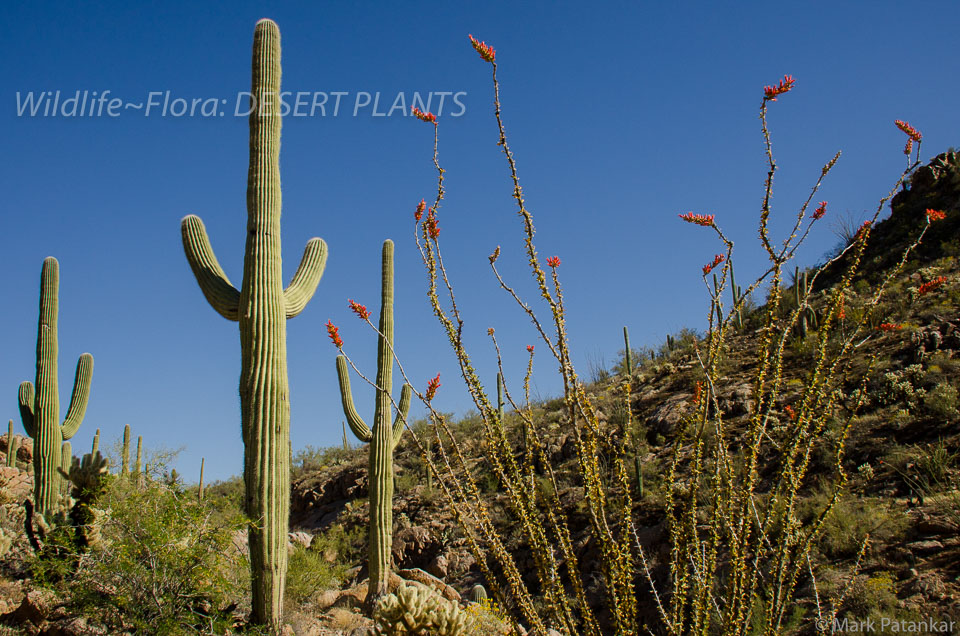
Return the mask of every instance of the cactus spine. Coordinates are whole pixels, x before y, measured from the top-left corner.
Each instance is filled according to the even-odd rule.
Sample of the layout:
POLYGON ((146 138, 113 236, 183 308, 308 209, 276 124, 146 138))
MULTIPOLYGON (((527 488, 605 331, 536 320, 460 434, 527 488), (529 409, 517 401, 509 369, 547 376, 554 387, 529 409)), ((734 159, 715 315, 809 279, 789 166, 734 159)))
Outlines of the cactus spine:
POLYGON ((23 425, 28 435, 34 439, 34 501, 36 510, 44 515, 55 505, 61 482, 58 470, 61 466, 61 443, 75 434, 82 422, 88 401, 94 358, 88 353, 82 354, 78 360, 70 403, 66 417, 61 425, 59 418, 58 356, 57 322, 58 312, 59 264, 55 258, 47 257, 42 267, 35 384, 28 381, 21 383, 18 395, 19 407, 23 425))
POLYGON ((121 472, 121 476, 127 476, 129 473, 130 438, 131 436, 131 431, 128 423, 124 428, 122 447, 122 454, 121 459, 122 463, 121 472))
POLYGON ((352 431, 361 442, 369 442, 369 503, 370 511, 369 542, 369 584, 366 604, 371 608, 376 600, 388 593, 392 541, 393 451, 402 436, 412 394, 412 386, 403 384, 398 412, 391 427, 391 404, 394 328, 393 315, 394 287, 393 242, 388 239, 383 243, 382 260, 381 307, 379 324, 377 385, 375 410, 372 431, 357 413, 352 395, 346 358, 342 355, 337 357, 336 364, 344 413, 352 431))
POLYGON ((16 467, 16 458, 19 438, 15 437, 13 431, 13 419, 9 420, 7 442, 7 454, 6 465, 9 467, 16 467))
POLYGON ((242 285, 238 291, 230 282, 217 260, 201 220, 193 214, 184 218, 181 227, 186 257, 208 302, 226 319, 239 322, 242 357, 239 387, 244 448, 245 512, 259 522, 250 526, 249 537, 252 584, 252 621, 280 631, 287 562, 290 486, 290 412, 286 349, 286 320, 299 314, 313 295, 324 270, 327 256, 326 244, 319 238, 309 240, 299 267, 287 289, 282 286, 280 225, 281 199, 279 160, 281 123, 279 90, 281 73, 279 28, 272 20, 262 19, 256 25, 253 48, 247 209, 248 213, 242 285))

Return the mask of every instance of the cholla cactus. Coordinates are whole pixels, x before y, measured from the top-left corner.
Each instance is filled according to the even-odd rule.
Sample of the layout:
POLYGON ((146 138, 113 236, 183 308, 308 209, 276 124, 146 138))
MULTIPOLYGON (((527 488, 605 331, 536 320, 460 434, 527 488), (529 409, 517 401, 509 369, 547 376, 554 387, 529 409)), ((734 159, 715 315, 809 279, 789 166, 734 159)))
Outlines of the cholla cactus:
POLYGON ((384 596, 377 603, 374 614, 374 633, 379 636, 421 635, 426 636, 464 636, 467 632, 468 617, 455 602, 448 601, 430 589, 410 584, 402 584, 395 593, 384 596))
POLYGON ((99 453, 95 455, 87 454, 80 460, 74 458, 69 473, 61 473, 74 486, 71 493, 74 501, 68 517, 76 529, 74 542, 79 550, 83 551, 99 539, 99 533, 95 524, 98 515, 93 506, 105 493, 110 477, 108 460, 99 453))

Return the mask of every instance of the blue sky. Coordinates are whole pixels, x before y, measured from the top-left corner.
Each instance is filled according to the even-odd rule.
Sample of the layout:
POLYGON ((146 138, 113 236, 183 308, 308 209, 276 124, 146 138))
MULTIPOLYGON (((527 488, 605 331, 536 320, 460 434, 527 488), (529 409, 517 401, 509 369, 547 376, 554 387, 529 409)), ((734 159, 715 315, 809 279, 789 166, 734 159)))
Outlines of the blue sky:
MULTIPOLYGON (((462 109, 447 101, 439 122, 447 195, 440 213, 441 243, 465 315, 467 344, 485 380, 493 387, 494 360, 485 329, 496 327, 511 385, 519 392, 528 344, 539 344, 527 319, 497 287, 486 256, 501 245, 500 271, 532 302, 537 298, 522 255, 522 239, 507 168, 497 146, 489 68, 468 45, 468 32, 496 47, 504 118, 543 256, 560 255, 575 362, 586 376, 588 359, 616 362, 623 325, 629 325, 634 346, 658 346, 670 332, 703 326, 707 303, 699 268, 721 250, 708 231, 678 221, 678 212, 712 213, 736 244, 735 261, 741 282, 765 264, 755 236, 766 166, 757 115, 764 86, 792 73, 797 87, 770 108, 777 164, 773 228, 781 237, 825 162, 839 149, 844 154, 816 200, 829 200, 828 217, 800 254, 801 265, 815 264, 836 242, 829 219, 871 211, 905 165, 897 117, 924 132, 923 161, 956 144, 958 4, 934 1, 911 13, 906 3, 604 3, 210 3, 170 1, 161 3, 4 3, 0 15, 9 27, 0 46, 6 65, 0 112, 7 151, 0 158, 2 190, 0 353, 0 418, 19 421, 15 395, 20 381, 34 377, 39 275, 44 256, 60 260, 60 394, 65 413, 77 356, 87 350, 96 357, 90 405, 73 447, 87 449, 95 429, 115 440, 128 422, 149 447, 184 448, 175 467, 194 481, 202 455, 212 479, 240 473, 242 464, 237 387, 240 355, 237 326, 222 319, 204 300, 183 255, 178 222, 188 213, 202 216, 221 264, 237 285, 242 268, 247 158, 247 119, 232 116, 238 93, 249 89, 250 48, 255 20, 271 16, 282 29, 284 91, 345 94, 338 115, 285 118, 281 154, 284 273, 289 280, 309 237, 322 236, 331 249, 326 272, 308 309, 288 323, 292 447, 339 445, 342 418, 333 357, 323 324, 332 319, 361 369, 375 373, 375 336, 347 310, 348 297, 379 310, 379 254, 383 239, 394 238, 396 249, 396 348, 418 389, 440 372, 437 408, 462 414, 471 407, 452 355, 425 300, 426 277, 413 242, 413 209, 435 192, 431 127, 402 115, 376 116, 371 105, 354 110, 361 93, 380 94, 381 113, 401 94, 458 93, 462 109), (134 104, 168 98, 228 100, 224 116, 164 116, 161 108, 122 108, 119 116, 31 116, 17 111, 29 92, 61 91, 61 99, 92 90, 134 104)), ((535 394, 557 395, 556 363, 539 354, 535 368, 535 394)), ((372 417, 373 392, 354 377, 358 410, 372 417)))

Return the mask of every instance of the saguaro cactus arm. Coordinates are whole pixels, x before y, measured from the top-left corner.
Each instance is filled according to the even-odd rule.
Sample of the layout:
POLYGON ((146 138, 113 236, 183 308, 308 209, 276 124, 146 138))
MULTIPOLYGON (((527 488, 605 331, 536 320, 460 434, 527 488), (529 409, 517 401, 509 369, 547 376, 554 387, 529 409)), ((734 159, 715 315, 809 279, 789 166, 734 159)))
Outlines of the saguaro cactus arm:
POLYGON ((398 406, 398 411, 393 424, 393 443, 394 447, 398 444, 403 434, 409 410, 412 397, 412 387, 408 384, 403 384, 401 391, 401 397, 398 406))
POLYGON ((36 436, 34 412, 35 389, 32 381, 23 381, 19 387, 18 396, 19 408, 23 425, 28 436, 32 438, 36 436))
POLYGON ((344 413, 352 431, 361 442, 366 443, 370 442, 372 437, 372 433, 369 427, 358 413, 355 407, 352 394, 347 363, 345 356, 339 355, 336 360, 340 391, 344 413))
POLYGON ((203 294, 213 308, 223 317, 232 321, 238 321, 240 293, 231 283, 219 263, 212 248, 202 220, 194 215, 189 215, 181 221, 182 240, 187 259, 203 294))
POLYGON ((88 403, 92 373, 94 361, 92 355, 84 352, 79 358, 76 369, 73 390, 67 414, 61 429, 63 439, 67 440, 73 437, 82 423, 88 403))
POLYGON ((285 313, 288 319, 297 316, 305 307, 314 294, 325 268, 328 252, 326 243, 321 238, 313 238, 307 244, 300 264, 290 283, 284 291, 285 313))

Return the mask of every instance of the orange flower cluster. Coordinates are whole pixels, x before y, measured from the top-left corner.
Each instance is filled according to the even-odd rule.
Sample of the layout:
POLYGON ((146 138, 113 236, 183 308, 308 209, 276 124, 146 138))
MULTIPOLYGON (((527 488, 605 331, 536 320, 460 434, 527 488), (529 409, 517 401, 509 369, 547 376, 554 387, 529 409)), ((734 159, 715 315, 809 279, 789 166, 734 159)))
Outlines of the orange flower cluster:
POLYGON ((439 379, 440 375, 438 372, 437 376, 429 380, 425 397, 426 401, 431 401, 434 397, 438 389, 441 385, 439 379))
POLYGON ((900 120, 895 120, 895 125, 902 131, 909 136, 903 152, 908 156, 911 154, 914 142, 920 142, 922 138, 921 133, 904 121, 900 120))
POLYGON ((338 334, 338 327, 332 324, 332 321, 328 320, 326 324, 328 335, 333 343, 338 349, 342 348, 343 344, 342 340, 338 334))
POLYGON ((426 207, 424 198, 420 201, 415 212, 415 221, 419 222, 426 207))
POLYGON ((495 332, 495 329, 491 327, 487 329, 487 335, 489 336, 493 336, 495 332))
POLYGON ((777 96, 785 93, 792 89, 792 88, 795 83, 795 79, 790 75, 785 75, 784 77, 777 86, 764 86, 764 100, 776 101, 777 96))
POLYGON ((931 209, 927 209, 926 214, 928 218, 931 222, 945 219, 946 215, 943 211, 931 209))
POLYGON ((439 234, 440 229, 437 223, 435 208, 431 207, 428 212, 425 223, 429 237, 436 240, 439 234))
POLYGON ((472 35, 468 35, 469 38, 473 47, 480 55, 483 60, 494 64, 496 52, 490 45, 486 45, 485 42, 476 40, 472 35))
POLYGON ((891 323, 881 323, 877 328, 878 331, 888 332, 893 331, 898 331, 903 328, 903 324, 891 323))
POLYGON ((700 399, 702 392, 702 384, 699 380, 695 383, 694 394, 692 400, 694 404, 698 403, 700 399))
POLYGON ((791 421, 796 421, 797 415, 794 409, 789 404, 784 407, 785 414, 786 413, 791 421))
POLYGON ((822 201, 813 213, 812 218, 815 220, 822 218, 825 214, 827 203, 826 201, 822 201))
POLYGON ((527 349, 528 352, 532 354, 534 351, 534 345, 527 345, 526 349, 527 349))
POLYGON ((677 215, 684 221, 703 226, 713 226, 715 215, 707 215, 695 214, 692 212, 687 212, 689 213, 677 215))
POLYGON ((858 230, 854 238, 855 240, 861 238, 861 236, 865 234, 870 228, 872 224, 872 220, 865 220, 861 226, 858 230))
POLYGON ((364 320, 368 319, 370 315, 369 310, 365 306, 355 302, 354 300, 350 299, 348 301, 351 309, 358 317, 364 320))
POLYGON ((436 116, 429 112, 424 113, 423 111, 418 108, 411 106, 411 111, 413 115, 422 121, 436 125, 437 125, 437 121, 436 116))
POLYGON ((726 260, 724 254, 717 254, 713 262, 703 266, 702 269, 704 277, 711 272, 714 268, 726 260))
POLYGON ((900 120, 895 120, 895 125, 903 132, 908 135, 912 141, 920 142, 922 138, 922 134, 914 128, 908 123, 904 121, 900 120))
POLYGON ((554 268, 558 267, 561 263, 559 256, 554 256, 547 258, 546 262, 549 267, 554 268))
POLYGON ((934 290, 942 286, 946 281, 946 276, 940 276, 930 281, 925 283, 924 283, 919 287, 918 292, 921 295, 925 294, 930 291, 934 290))
POLYGON ((838 309, 837 318, 843 320, 846 316, 844 304, 845 297, 841 296, 838 309))

